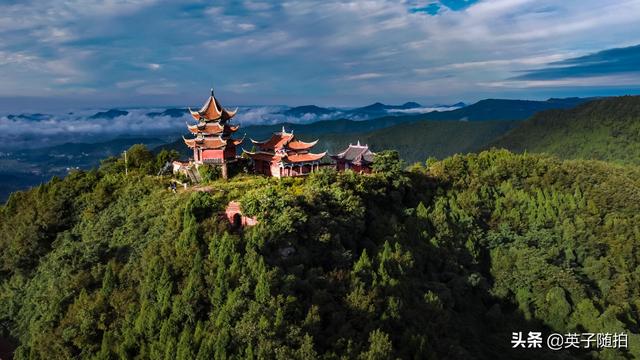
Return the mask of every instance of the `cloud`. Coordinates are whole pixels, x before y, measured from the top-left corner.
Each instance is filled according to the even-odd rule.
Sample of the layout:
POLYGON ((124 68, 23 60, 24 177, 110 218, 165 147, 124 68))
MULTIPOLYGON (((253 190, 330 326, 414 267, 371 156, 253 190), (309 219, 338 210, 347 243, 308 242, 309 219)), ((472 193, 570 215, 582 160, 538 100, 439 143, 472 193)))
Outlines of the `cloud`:
POLYGON ((600 77, 615 74, 624 74, 631 75, 635 74, 635 78, 640 78, 640 45, 635 46, 610 49, 583 56, 566 59, 549 63, 547 67, 524 71, 524 74, 513 77, 512 80, 556 80, 569 78, 600 77))
POLYGON ((383 74, 370 72, 371 73, 366 73, 351 75, 345 77, 346 80, 366 80, 378 78, 384 76, 383 74))
POLYGON ((393 113, 414 114, 418 114, 427 113, 435 111, 449 111, 461 108, 458 106, 436 106, 434 107, 423 107, 407 109, 391 109, 386 112, 393 113))
MULTIPOLYGON (((222 0, 211 6, 198 1, 106 0, 54 0, 45 2, 27 1, 0 5, 0 96, 26 96, 59 97, 95 91, 103 95, 95 98, 96 105, 109 106, 140 99, 141 104, 158 105, 156 95, 175 95, 176 101, 199 101, 212 83, 233 102, 245 104, 268 103, 280 104, 317 103, 332 105, 352 105, 376 101, 399 102, 413 99, 428 103, 468 100, 491 96, 515 96, 511 86, 494 86, 519 81, 555 81, 554 76, 585 77, 591 71, 595 77, 621 73, 620 63, 595 64, 562 62, 587 56, 603 49, 620 48, 640 43, 639 0, 602 1, 598 0, 509 0, 475 1, 453 0, 379 0, 357 1, 330 0, 319 2, 288 0, 284 2, 222 0)), ((572 95, 568 84, 566 95, 572 95)))
MULTIPOLYGON (((69 113, 47 114, 35 116, 16 116, 10 115, 0 116, 0 149, 11 149, 17 146, 42 147, 71 141, 80 143, 84 139, 97 139, 106 140, 120 136, 137 136, 144 135, 177 137, 181 134, 187 134, 185 122, 193 123, 191 116, 185 111, 183 116, 178 118, 167 116, 149 116, 148 113, 163 112, 164 108, 127 109, 128 114, 111 119, 105 118, 90 118, 96 113, 108 109, 85 109, 69 113)), ((312 114, 302 114, 298 116, 286 116, 281 113, 289 107, 283 106, 240 106, 238 113, 233 119, 234 123, 244 126, 259 124, 272 124, 281 122, 298 123, 305 123, 321 120, 333 119, 342 114, 339 110, 334 113, 320 115, 312 114)), ((139 86, 137 82, 125 86, 139 86)))
POLYGON ((629 72, 614 75, 598 76, 593 75, 589 76, 570 77, 568 76, 559 78, 539 79, 526 80, 524 79, 509 79, 501 81, 489 82, 480 85, 498 88, 518 88, 522 89, 535 88, 571 88, 575 89, 579 88, 592 87, 604 88, 613 87, 632 88, 640 86, 640 72, 629 72))

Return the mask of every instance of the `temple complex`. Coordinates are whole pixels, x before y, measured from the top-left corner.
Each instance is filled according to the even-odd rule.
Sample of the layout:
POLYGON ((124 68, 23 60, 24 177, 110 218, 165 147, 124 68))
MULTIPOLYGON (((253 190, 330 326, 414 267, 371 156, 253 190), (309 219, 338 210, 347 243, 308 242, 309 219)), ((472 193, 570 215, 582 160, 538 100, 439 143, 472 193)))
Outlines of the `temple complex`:
POLYGON ((296 139, 292 132, 287 132, 283 126, 282 131, 274 133, 271 138, 263 141, 259 141, 251 140, 256 150, 251 152, 243 151, 253 160, 254 166, 254 171, 257 173, 275 177, 302 176, 319 169, 320 165, 320 161, 327 153, 314 153, 310 152, 312 148, 319 141, 305 142, 296 139))
POLYGON ((233 134, 239 129, 239 125, 231 125, 230 121, 238 110, 229 111, 221 106, 215 96, 212 88, 211 94, 200 110, 194 112, 189 108, 190 115, 198 122, 192 125, 187 124, 189 130, 195 137, 188 139, 183 138, 186 145, 193 150, 193 161, 196 167, 203 164, 209 164, 221 166, 222 170, 222 177, 227 179, 228 175, 227 163, 236 161, 237 155, 237 148, 243 141, 243 139, 233 139, 233 134))
POLYGON ((361 145, 359 140, 356 145, 350 144, 348 148, 336 155, 330 157, 336 161, 336 170, 341 171, 348 169, 360 173, 371 173, 371 167, 375 153, 370 151, 368 145, 361 145))

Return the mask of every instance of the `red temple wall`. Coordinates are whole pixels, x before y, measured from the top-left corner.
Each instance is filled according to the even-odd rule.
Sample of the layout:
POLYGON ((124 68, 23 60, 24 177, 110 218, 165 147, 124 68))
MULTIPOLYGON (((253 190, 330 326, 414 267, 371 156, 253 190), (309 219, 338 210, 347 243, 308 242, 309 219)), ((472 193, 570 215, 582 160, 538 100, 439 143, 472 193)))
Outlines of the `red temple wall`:
POLYGON ((224 158, 224 154, 223 150, 203 150, 202 153, 202 159, 203 161, 209 159, 222 159, 224 158))

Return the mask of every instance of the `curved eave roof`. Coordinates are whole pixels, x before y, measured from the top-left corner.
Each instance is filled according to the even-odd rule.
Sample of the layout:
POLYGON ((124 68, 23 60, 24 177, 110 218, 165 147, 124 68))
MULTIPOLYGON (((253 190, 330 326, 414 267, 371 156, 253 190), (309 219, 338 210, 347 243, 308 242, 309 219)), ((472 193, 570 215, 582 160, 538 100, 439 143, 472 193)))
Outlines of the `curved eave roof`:
POLYGON ((190 148, 198 147, 204 149, 223 149, 227 145, 227 141, 222 139, 218 137, 210 138, 202 138, 186 139, 183 137, 185 144, 190 148))
POLYGON ((235 139, 231 140, 234 145, 237 146, 241 145, 243 142, 245 137, 244 137, 240 139, 235 139))
POLYGON ((205 103, 198 111, 194 111, 189 108, 189 111, 193 118, 199 121, 214 121, 221 120, 225 121, 231 119, 237 114, 238 108, 232 111, 230 111, 222 107, 219 102, 215 98, 212 93, 205 103))
POLYGON ((262 148, 267 149, 273 150, 281 148, 293 139, 293 133, 274 133, 269 139, 262 141, 258 141, 251 139, 252 143, 262 148))
POLYGON ((373 160, 374 153, 370 151, 367 145, 362 146, 358 142, 358 145, 354 145, 350 144, 348 148, 341 152, 335 155, 330 156, 334 159, 341 159, 349 161, 355 161, 360 158, 368 162, 372 162, 373 160))
POLYGON ((271 161, 280 157, 278 157, 273 154, 261 152, 250 152, 243 149, 243 153, 248 155, 251 158, 255 160, 267 161, 271 161))
POLYGON ((204 123, 200 123, 195 125, 187 125, 189 131, 194 134, 200 133, 213 134, 218 134, 223 132, 227 132, 234 133, 239 129, 239 125, 222 125, 219 123, 204 123))
POLYGON ((323 158, 326 154, 326 152, 322 152, 324 153, 314 154, 315 153, 297 154, 289 155, 284 158, 283 159, 284 162, 296 163, 317 161, 323 158))
POLYGON ((317 144, 318 140, 316 140, 312 142, 305 142, 297 140, 292 140, 294 141, 290 141, 287 145, 288 148, 292 150, 306 150, 311 148, 317 144))

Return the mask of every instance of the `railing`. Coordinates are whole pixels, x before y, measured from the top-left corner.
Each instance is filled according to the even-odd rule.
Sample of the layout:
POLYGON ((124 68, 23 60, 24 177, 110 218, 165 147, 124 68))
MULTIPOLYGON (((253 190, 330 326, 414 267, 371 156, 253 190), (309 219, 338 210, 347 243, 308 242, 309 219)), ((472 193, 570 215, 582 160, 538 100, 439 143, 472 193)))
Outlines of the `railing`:
POLYGON ((224 163, 225 162, 224 159, 215 158, 212 158, 208 159, 204 159, 203 162, 205 164, 212 164, 219 165, 224 163))

